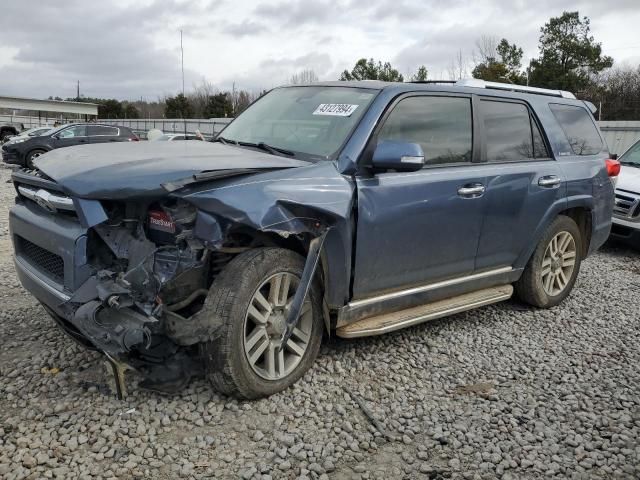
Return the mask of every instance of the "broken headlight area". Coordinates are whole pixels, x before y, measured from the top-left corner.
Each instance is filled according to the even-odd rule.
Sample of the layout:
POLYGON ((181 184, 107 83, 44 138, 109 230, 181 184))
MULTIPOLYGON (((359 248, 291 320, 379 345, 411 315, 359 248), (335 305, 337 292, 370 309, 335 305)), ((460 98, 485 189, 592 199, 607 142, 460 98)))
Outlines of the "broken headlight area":
POLYGON ((97 348, 109 357, 126 363, 142 373, 160 391, 159 384, 172 385, 177 389, 199 370, 196 342, 183 342, 175 335, 180 333, 180 325, 201 308, 208 289, 215 275, 230 259, 230 255, 209 250, 192 235, 196 217, 196 209, 182 201, 170 200, 161 203, 143 204, 105 203, 108 220, 90 229, 87 245, 87 261, 91 266, 93 273, 86 282, 77 289, 64 307, 73 326, 97 348))

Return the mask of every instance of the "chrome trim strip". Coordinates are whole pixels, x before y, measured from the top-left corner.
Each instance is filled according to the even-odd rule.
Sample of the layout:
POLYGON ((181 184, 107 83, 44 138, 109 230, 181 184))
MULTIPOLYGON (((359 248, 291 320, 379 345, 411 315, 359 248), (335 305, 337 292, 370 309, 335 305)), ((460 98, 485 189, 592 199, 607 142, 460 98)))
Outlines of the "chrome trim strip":
POLYGON ((19 193, 25 197, 35 202, 39 205, 43 206, 43 204, 61 210, 75 210, 73 200, 69 197, 52 193, 44 189, 33 189, 19 184, 18 189, 19 193))
POLYGON ((512 272, 513 267, 504 267, 492 270, 457 278, 447 280, 399 291, 381 295, 348 303, 346 309, 355 309, 360 308, 377 303, 404 297, 449 286, 461 284, 479 279, 512 272))
POLYGON ((71 296, 64 293, 54 287, 41 278, 36 272, 28 263, 16 256, 14 256, 14 262, 16 263, 16 267, 19 267, 31 280, 35 282, 40 286, 64 302, 69 301, 71 296))

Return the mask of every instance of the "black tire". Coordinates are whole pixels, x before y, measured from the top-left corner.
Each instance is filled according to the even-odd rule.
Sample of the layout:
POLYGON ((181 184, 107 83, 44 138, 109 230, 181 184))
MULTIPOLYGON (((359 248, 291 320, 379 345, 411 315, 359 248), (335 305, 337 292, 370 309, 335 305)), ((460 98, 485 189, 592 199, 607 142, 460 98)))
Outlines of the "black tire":
POLYGON ((298 254, 289 250, 278 248, 258 248, 243 253, 234 258, 217 277, 213 283, 203 308, 218 327, 213 340, 202 344, 201 350, 208 379, 216 390, 224 394, 249 399, 264 397, 282 391, 297 381, 313 364, 320 348, 324 325, 321 306, 321 292, 317 281, 313 283, 308 293, 312 311, 311 331, 306 350, 295 368, 286 376, 277 380, 266 379, 257 374, 251 366, 245 352, 245 318, 253 296, 266 280, 280 273, 291 273, 300 279, 304 265, 304 259, 298 254))
POLYGON ((516 295, 522 301, 540 308, 548 308, 558 305, 571 293, 579 272, 583 248, 583 240, 580 230, 574 220, 561 214, 548 226, 519 280, 514 284, 516 295), (547 292, 543 286, 542 267, 543 259, 552 239, 562 232, 567 232, 572 236, 575 243, 575 264, 567 283, 559 293, 552 295, 547 292))
POLYGON ((36 158, 45 153, 46 153, 46 150, 42 149, 35 149, 27 153, 26 159, 26 163, 27 167, 31 169, 35 168, 34 163, 33 163, 36 158))

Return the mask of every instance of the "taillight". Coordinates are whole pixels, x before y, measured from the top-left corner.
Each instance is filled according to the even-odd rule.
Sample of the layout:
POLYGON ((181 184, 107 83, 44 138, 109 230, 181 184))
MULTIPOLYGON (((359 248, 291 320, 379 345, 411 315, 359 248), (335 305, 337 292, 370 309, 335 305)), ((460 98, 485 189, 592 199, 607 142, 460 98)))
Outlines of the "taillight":
POLYGON ((619 174, 621 169, 621 165, 619 161, 612 159, 607 159, 605 162, 608 176, 611 177, 617 177, 619 174))

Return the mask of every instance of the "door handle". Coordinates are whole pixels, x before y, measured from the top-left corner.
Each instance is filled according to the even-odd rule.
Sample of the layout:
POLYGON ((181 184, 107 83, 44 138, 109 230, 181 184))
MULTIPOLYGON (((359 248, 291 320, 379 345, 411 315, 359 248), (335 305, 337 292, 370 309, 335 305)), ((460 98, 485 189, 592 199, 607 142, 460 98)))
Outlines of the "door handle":
POLYGON ((481 184, 470 184, 459 188, 457 191, 458 195, 465 198, 475 198, 479 197, 483 195, 485 191, 485 186, 481 184))
POLYGON ((538 183, 539 186, 547 188, 552 188, 557 186, 561 184, 561 180, 558 176, 554 175, 547 175, 549 176, 544 176, 539 178, 538 183))

